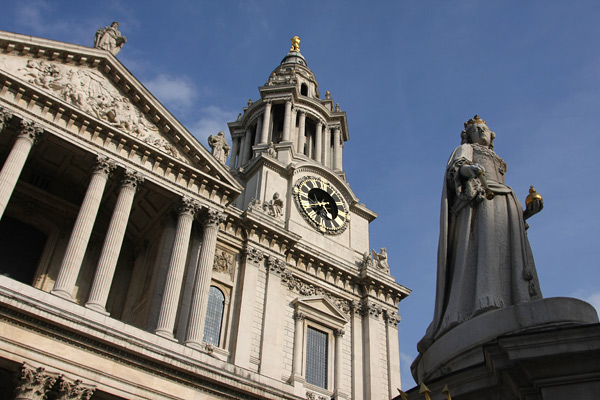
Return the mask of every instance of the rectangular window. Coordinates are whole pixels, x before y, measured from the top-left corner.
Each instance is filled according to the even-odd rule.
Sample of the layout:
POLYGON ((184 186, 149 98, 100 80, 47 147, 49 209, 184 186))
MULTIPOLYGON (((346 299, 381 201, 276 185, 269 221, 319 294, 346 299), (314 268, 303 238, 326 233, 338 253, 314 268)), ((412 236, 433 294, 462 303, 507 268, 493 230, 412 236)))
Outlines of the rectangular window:
POLYGON ((328 365, 328 334, 308 326, 307 328, 306 347, 306 381, 311 384, 324 388, 327 388, 328 365))

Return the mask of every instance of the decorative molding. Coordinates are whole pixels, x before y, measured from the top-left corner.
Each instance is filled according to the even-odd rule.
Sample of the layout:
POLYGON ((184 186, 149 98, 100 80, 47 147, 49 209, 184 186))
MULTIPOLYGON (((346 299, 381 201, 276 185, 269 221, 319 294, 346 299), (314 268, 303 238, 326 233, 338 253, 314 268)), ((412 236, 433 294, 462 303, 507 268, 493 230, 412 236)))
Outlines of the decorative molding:
POLYGON ((62 375, 59 380, 58 385, 58 389, 59 395, 58 400, 90 400, 95 392, 96 387, 92 385, 86 385, 80 379, 74 380, 62 375))
POLYGON ((282 284, 286 285, 288 289, 296 292, 303 296, 311 296, 320 295, 324 296, 329 300, 337 307, 339 311, 347 315, 350 314, 350 301, 336 296, 322 288, 303 281, 296 277, 289 271, 285 271, 282 275, 282 284))
POLYGON ((106 156, 102 155, 98 155, 97 159, 97 163, 93 166, 93 173, 101 173, 107 176, 109 176, 116 167, 116 162, 110 158, 106 156))
POLYGON ((269 273, 272 273, 278 276, 282 276, 285 273, 286 269, 286 265, 285 261, 282 260, 272 256, 269 256, 267 260, 267 268, 269 273))
POLYGON ((345 333, 345 330, 343 329, 334 329, 333 331, 334 337, 343 337, 345 333))
POLYGON ((401 321, 401 317, 399 314, 398 315, 396 310, 385 310, 384 315, 384 321, 385 321, 387 325, 391 325, 392 326, 397 327, 400 321, 401 321))
POLYGON ((21 127, 18 133, 19 137, 25 137, 31 140, 34 144, 38 141, 44 130, 42 126, 32 121, 27 120, 23 118, 20 122, 21 127))
POLYGON ((362 307, 360 312, 363 316, 367 315, 374 318, 378 319, 382 313, 383 311, 383 307, 378 304, 377 304, 373 302, 365 301, 362 303, 362 307))
POLYGON ((252 263, 257 265, 263 261, 265 257, 264 253, 256 248, 248 246, 247 246, 244 252, 244 256, 246 257, 246 260, 252 263))
POLYGON ((140 172, 135 170, 127 169, 124 174, 123 178, 121 182, 122 186, 128 186, 132 187, 136 189, 144 182, 144 177, 140 172))
POLYGON ((46 394, 50 392, 56 383, 60 375, 59 374, 46 372, 44 367, 35 368, 23 362, 19 374, 15 380, 16 386, 14 390, 15 398, 38 398, 42 399, 46 398, 46 394))
POLYGON ((234 255, 221 249, 217 249, 215 253, 213 268, 214 271, 225 273, 229 274, 233 281, 234 275, 234 255))
POLYGON ((313 392, 307 391, 306 394, 306 399, 309 400, 330 400, 330 397, 318 394, 313 392))

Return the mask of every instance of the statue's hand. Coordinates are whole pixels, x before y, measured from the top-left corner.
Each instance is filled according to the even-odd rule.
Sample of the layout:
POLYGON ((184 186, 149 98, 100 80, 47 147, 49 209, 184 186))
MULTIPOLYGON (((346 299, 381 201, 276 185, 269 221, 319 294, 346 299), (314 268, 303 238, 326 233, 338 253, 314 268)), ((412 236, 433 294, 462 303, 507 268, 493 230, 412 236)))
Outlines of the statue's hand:
POLYGON ((529 203, 523 213, 523 217, 525 221, 526 220, 532 216, 538 213, 542 210, 544 205, 543 203, 543 199, 535 199, 529 203))
POLYGON ((469 179, 476 178, 479 174, 480 173, 484 173, 485 171, 484 167, 476 163, 473 164, 465 165, 464 165, 460 167, 460 172, 461 176, 467 179, 469 179))

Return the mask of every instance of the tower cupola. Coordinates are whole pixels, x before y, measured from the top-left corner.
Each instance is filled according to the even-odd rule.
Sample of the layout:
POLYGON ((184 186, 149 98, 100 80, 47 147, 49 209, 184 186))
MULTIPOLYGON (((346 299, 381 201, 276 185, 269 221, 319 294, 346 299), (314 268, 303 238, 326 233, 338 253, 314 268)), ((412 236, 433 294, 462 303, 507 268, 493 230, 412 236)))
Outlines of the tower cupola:
POLYGON ((308 66, 305 58, 300 52, 300 38, 296 35, 291 39, 292 46, 281 62, 270 74, 264 86, 259 87, 260 99, 256 101, 250 101, 237 121, 228 124, 231 133, 233 144, 230 166, 235 169, 243 169, 252 161, 264 154, 276 158, 286 165, 295 160, 300 161, 308 160, 317 163, 342 175, 342 151, 344 142, 349 139, 345 112, 341 111, 336 104, 335 108, 330 93, 326 92, 325 99, 321 99, 317 82, 313 73, 308 66))

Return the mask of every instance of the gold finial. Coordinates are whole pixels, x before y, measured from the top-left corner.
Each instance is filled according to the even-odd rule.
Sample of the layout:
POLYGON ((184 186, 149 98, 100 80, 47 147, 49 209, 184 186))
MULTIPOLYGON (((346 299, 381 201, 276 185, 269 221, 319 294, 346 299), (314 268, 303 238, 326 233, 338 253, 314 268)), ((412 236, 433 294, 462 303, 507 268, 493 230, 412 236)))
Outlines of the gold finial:
POLYGON ((292 45, 290 49, 290 52, 300 52, 300 47, 299 49, 300 41, 301 41, 299 37, 300 36, 294 36, 291 40, 292 45))
POLYGON ((423 394, 425 399, 426 400, 431 400, 430 395, 431 392, 424 383, 421 383, 420 385, 419 394, 423 394))
POLYGON ((331 99, 331 93, 327 90, 325 93, 325 98, 327 99, 331 99))
POLYGON ((447 396, 447 400, 452 400, 451 397, 451 395, 447 383, 442 390, 442 394, 445 394, 447 396))
POLYGON ((487 123, 483 120, 477 115, 476 114, 473 118, 464 123, 464 124, 465 129, 468 125, 479 124, 485 124, 487 123))
POLYGON ((529 194, 526 199, 526 207, 534 201, 537 200, 541 201, 543 200, 542 196, 538 193, 534 187, 535 186, 530 186, 529 193, 529 194))

